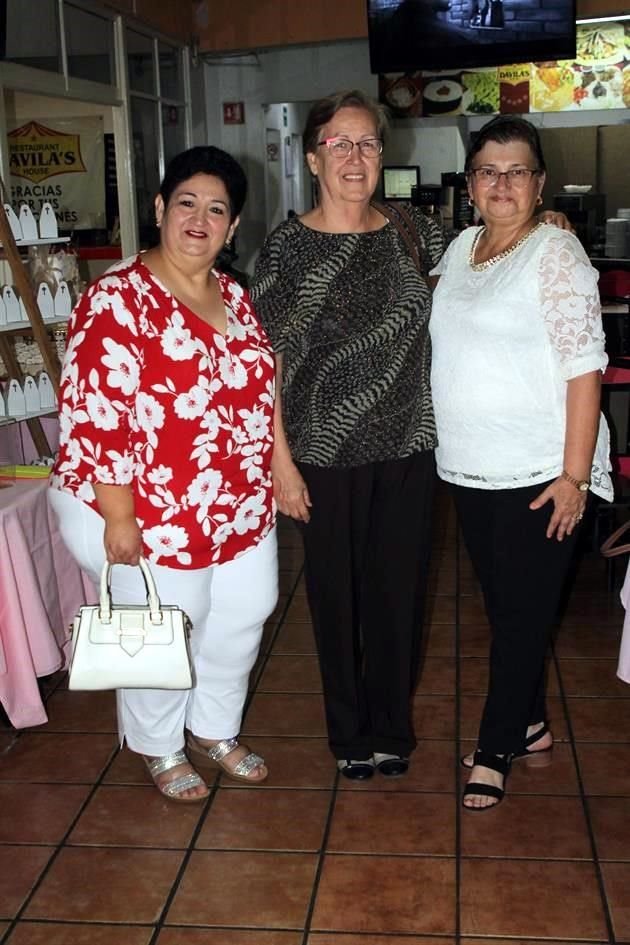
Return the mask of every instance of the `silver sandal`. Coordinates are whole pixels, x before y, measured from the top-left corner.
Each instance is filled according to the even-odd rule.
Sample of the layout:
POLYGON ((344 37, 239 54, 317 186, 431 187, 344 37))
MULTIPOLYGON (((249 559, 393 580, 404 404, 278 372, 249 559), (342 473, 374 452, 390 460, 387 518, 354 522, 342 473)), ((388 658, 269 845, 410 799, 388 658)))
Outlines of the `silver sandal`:
POLYGON ((258 768, 264 768, 264 759, 255 753, 250 751, 232 768, 225 764, 223 760, 240 745, 236 737, 222 740, 212 747, 206 747, 198 743, 194 736, 190 733, 187 739, 187 747, 189 754, 196 756, 196 764, 220 769, 229 779, 250 784, 262 783, 268 777, 268 773, 265 769, 264 777, 252 778, 250 774, 258 768))
POLYGON ((150 761, 145 755, 143 758, 156 787, 160 793, 168 799, 180 803, 198 803, 207 799, 209 792, 193 797, 183 797, 179 796, 185 791, 200 786, 208 787, 196 771, 190 772, 163 784, 159 784, 155 779, 161 774, 183 764, 191 764, 183 749, 169 755, 155 758, 150 761))

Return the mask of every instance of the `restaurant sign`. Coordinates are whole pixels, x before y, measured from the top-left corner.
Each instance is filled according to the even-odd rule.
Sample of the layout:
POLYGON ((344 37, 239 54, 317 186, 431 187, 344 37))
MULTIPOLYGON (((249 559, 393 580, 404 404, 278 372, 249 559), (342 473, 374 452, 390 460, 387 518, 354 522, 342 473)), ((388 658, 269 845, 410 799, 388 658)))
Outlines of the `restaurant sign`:
POLYGON ((34 183, 40 183, 53 176, 68 173, 85 173, 86 169, 81 156, 80 143, 80 135, 64 133, 44 126, 34 120, 9 133, 10 151, 10 166, 12 175, 23 178, 34 183))
POLYGON ((22 203, 28 204, 34 213, 38 213, 45 202, 51 203, 61 230, 105 227, 104 145, 102 119, 97 117, 55 119, 53 128, 34 118, 9 131, 8 138, 11 181, 11 201, 16 212, 22 203))

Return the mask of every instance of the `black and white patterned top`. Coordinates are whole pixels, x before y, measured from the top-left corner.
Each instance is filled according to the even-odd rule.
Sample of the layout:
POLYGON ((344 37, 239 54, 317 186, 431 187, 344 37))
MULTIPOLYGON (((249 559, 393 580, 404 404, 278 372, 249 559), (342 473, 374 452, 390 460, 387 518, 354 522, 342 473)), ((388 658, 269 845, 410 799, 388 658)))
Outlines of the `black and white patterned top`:
MULTIPOLYGON (((377 231, 343 234, 314 231, 295 218, 281 224, 266 240, 258 260, 251 294, 258 314, 272 342, 275 352, 283 356, 283 419, 293 459, 321 466, 349 467, 402 457, 436 446, 435 423, 430 391, 430 345, 428 329, 432 296, 427 284, 418 272, 396 227, 390 222, 377 231)), ((426 271, 436 265, 443 252, 443 234, 436 223, 414 208, 408 207, 423 243, 426 271)))

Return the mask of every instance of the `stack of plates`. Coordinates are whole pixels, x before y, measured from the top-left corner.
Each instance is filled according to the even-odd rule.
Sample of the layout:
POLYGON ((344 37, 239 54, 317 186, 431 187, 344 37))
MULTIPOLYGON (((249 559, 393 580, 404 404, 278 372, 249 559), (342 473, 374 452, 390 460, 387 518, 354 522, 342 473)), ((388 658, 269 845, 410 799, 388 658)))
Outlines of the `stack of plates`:
POLYGON ((630 209, 627 209, 628 217, 619 216, 615 218, 609 218, 606 222, 606 230, 605 253, 606 257, 615 258, 623 258, 630 255, 630 209))

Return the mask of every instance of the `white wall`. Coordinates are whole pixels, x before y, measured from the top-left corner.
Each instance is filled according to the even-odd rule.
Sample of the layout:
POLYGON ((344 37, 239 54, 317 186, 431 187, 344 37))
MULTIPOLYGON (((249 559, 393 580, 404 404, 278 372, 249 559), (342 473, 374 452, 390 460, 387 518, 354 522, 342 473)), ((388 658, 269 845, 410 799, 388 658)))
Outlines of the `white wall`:
POLYGON ((441 184, 441 176, 442 172, 462 171, 464 167, 467 134, 465 119, 428 119, 398 121, 393 125, 384 154, 384 163, 420 165, 422 184, 441 184))

